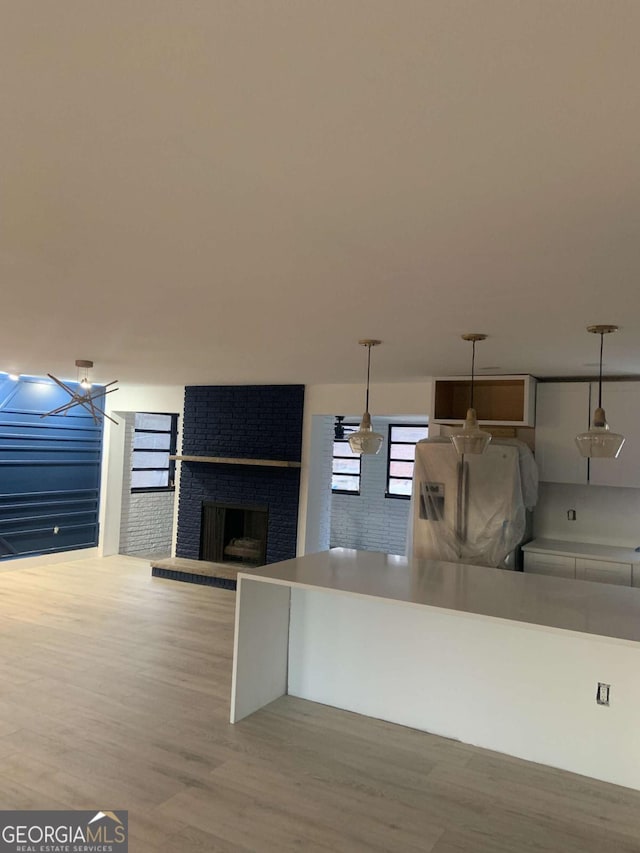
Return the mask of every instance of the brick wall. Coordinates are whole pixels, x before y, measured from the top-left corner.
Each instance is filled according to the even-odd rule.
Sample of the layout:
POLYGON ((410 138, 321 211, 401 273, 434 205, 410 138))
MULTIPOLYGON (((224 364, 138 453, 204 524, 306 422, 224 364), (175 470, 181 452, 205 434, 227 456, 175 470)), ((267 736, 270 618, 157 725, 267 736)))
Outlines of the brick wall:
POLYGON ((125 445, 119 553, 134 556, 141 555, 170 556, 171 548, 175 492, 166 492, 131 493, 131 471, 135 418, 135 413, 127 413, 119 416, 124 421, 125 445))
POLYGON ((387 438, 390 420, 373 417, 372 422, 374 430, 386 436, 383 447, 378 455, 362 457, 360 495, 333 494, 331 500, 331 547, 345 547, 404 555, 406 550, 407 523, 409 518, 410 501, 385 498, 388 448, 387 438))
MULTIPOLYGON (((275 386, 190 386, 185 388, 182 454, 291 461, 300 461, 302 445, 302 424, 304 385, 279 385, 275 386)), ((300 479, 300 469, 182 462, 178 517, 177 556, 198 559, 200 555, 200 536, 203 501, 245 506, 258 505, 268 507, 267 563, 295 557, 300 479)))

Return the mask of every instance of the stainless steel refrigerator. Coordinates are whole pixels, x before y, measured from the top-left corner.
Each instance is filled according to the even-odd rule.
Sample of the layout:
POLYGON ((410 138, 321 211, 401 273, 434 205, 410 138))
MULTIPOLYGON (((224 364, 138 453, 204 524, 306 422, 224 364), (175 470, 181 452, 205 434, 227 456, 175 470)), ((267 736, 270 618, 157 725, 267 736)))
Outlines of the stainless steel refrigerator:
POLYGON ((412 512, 407 553, 417 557, 515 569, 517 548, 527 535, 530 524, 530 512, 537 500, 537 466, 530 450, 524 443, 514 440, 494 440, 483 454, 459 457, 449 439, 436 438, 418 442, 416 449, 412 501, 412 512))

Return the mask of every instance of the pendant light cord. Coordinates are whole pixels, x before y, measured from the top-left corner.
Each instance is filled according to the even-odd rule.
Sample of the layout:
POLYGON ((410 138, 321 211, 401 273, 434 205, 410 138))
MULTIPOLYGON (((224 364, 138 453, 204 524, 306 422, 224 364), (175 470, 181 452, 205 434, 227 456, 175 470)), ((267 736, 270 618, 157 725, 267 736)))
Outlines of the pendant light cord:
POLYGON ((367 347, 368 351, 367 370, 366 396, 365 408, 365 412, 369 412, 369 395, 370 373, 371 351, 371 344, 368 344, 367 347))
POLYGON ((471 377, 470 400, 470 408, 473 409, 474 407, 474 384, 475 362, 475 350, 476 342, 474 339, 472 342, 472 366, 471 377))
POLYGON ((603 347, 604 333, 601 332, 600 356, 599 367, 599 384, 598 407, 602 409, 602 376, 603 354, 603 347))

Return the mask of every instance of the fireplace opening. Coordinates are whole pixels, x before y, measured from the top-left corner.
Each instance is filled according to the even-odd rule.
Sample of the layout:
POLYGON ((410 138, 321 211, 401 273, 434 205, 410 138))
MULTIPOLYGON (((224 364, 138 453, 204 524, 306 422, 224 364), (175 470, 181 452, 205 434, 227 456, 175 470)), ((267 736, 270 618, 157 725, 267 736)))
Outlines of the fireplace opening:
POLYGON ((264 566, 266 556, 268 511, 266 507, 226 505, 204 501, 202 511, 200 559, 215 562, 239 563, 249 566, 264 566))

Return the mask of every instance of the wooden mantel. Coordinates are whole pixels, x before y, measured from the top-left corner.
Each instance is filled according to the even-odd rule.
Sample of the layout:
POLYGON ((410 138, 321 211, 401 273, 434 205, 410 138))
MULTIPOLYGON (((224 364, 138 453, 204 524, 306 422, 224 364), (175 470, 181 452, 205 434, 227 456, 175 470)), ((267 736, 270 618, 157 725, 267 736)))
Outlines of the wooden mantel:
POLYGON ((232 458, 208 456, 184 455, 173 455, 168 458, 177 461, 196 462, 218 464, 246 465, 291 468, 301 468, 301 462, 295 461, 270 460, 245 458, 232 458))

